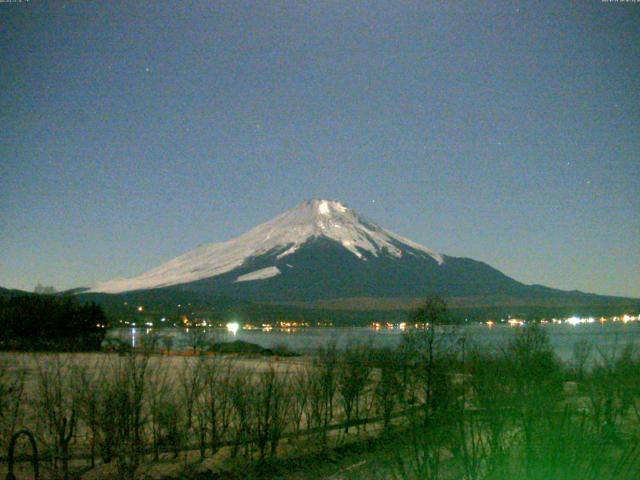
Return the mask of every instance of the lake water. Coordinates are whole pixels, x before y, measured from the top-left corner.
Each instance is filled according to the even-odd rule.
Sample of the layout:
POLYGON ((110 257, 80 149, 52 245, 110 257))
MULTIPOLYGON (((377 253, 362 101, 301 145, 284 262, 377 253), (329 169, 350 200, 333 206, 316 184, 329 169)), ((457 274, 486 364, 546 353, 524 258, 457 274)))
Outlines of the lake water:
MULTIPOLYGON (((257 344, 265 348, 271 348, 284 345, 294 352, 311 353, 319 347, 335 341, 339 349, 351 341, 369 343, 377 347, 395 347, 402 341, 402 332, 398 329, 377 331, 370 327, 336 328, 314 328, 308 327, 289 332, 275 330, 267 332, 258 330, 240 330, 235 334, 219 329, 210 329, 207 341, 214 342, 240 340, 257 344)), ((640 350, 640 322, 608 322, 604 324, 599 323, 575 325, 547 325, 543 327, 548 333, 551 343, 559 356, 565 360, 571 359, 575 343, 581 340, 585 340, 591 343, 595 351, 599 350, 605 353, 619 351, 627 344, 632 344, 640 350)), ((474 344, 489 349, 494 349, 507 343, 521 327, 512 327, 504 325, 496 325, 492 328, 482 325, 456 327, 454 335, 466 337, 467 345, 474 344)), ((134 329, 113 329, 108 333, 107 338, 117 338, 127 341, 136 346, 141 344, 150 330, 142 328, 134 329)), ((168 335, 173 336, 173 349, 187 349, 189 345, 189 336, 181 329, 154 330, 161 336, 168 335)))

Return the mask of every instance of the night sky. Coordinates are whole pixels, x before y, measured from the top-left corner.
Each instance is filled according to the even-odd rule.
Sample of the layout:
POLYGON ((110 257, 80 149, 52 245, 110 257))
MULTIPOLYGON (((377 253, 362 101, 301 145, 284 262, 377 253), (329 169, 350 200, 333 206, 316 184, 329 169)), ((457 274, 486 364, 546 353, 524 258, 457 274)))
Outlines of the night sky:
POLYGON ((640 297, 640 5, 591 1, 517 2, 276 2, 106 1, 66 3, 33 1, 0 4, 0 286, 32 290, 37 281, 61 289, 137 274, 201 244, 229 239, 309 198, 337 199, 382 226, 442 253, 485 261, 518 280, 561 288, 640 297))

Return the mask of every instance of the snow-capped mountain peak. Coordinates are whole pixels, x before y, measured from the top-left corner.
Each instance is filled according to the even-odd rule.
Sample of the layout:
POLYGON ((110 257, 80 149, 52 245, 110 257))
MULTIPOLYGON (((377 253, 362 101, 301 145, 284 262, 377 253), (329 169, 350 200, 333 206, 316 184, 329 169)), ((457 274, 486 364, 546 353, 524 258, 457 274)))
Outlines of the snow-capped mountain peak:
MULTIPOLYGON (((91 291, 113 293, 182 284, 223 274, 240 267, 252 258, 275 253, 277 259, 291 255, 311 239, 321 237, 334 241, 365 262, 368 255, 379 256, 383 251, 397 258, 402 257, 403 253, 415 251, 423 252, 442 264, 443 257, 425 247, 393 233, 366 220, 340 202, 329 200, 315 199, 309 200, 236 238, 225 242, 201 246, 137 277, 112 280, 95 286, 91 291)), ((274 266, 255 276, 248 274, 239 277, 239 282, 267 278, 281 274, 280 270, 274 266)))

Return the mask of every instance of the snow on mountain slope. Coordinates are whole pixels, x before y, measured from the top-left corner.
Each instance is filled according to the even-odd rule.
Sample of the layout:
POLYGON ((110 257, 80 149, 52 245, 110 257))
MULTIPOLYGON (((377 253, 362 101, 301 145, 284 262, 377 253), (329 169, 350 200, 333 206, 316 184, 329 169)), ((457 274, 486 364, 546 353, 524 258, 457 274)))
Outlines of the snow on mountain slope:
MULTIPOLYGON (((336 241, 358 258, 366 262, 365 252, 377 257, 385 249, 389 254, 398 258, 405 253, 414 254, 410 249, 403 253, 402 245, 414 250, 424 252, 442 265, 444 259, 440 254, 363 219, 352 210, 335 201, 323 200, 309 200, 290 210, 234 239, 225 242, 205 245, 178 257, 154 269, 135 277, 108 281, 93 287, 91 292, 115 293, 183 284, 223 274, 243 265, 248 259, 269 253, 277 253, 279 258, 292 254, 310 239, 317 237, 323 237, 336 241)), ((235 281, 248 281, 264 277, 257 271, 240 277, 235 281), (253 273, 259 276, 252 278, 253 273)), ((261 274, 277 275, 272 267, 261 274)))
POLYGON ((261 280, 273 277, 280 274, 280 271, 277 267, 273 266, 257 270, 244 275, 238 276, 235 282, 240 282, 257 280, 261 280))

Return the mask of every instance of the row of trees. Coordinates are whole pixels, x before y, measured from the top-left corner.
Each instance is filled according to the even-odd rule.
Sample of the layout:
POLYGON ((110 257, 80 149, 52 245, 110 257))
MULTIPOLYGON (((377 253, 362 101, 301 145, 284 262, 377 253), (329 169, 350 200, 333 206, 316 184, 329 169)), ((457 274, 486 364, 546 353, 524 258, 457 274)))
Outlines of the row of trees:
POLYGON ((201 459, 215 454, 224 447, 230 457, 241 462, 264 462, 276 456, 283 437, 297 438, 301 445, 308 445, 299 437, 306 437, 311 445, 329 446, 337 441, 346 433, 357 431, 371 419, 383 415, 385 424, 389 424, 399 405, 399 379, 389 380, 389 374, 374 374, 376 362, 388 358, 378 351, 379 360, 369 358, 370 350, 355 344, 341 353, 332 346, 321 350, 313 361, 288 367, 272 362, 250 368, 234 357, 212 356, 177 358, 139 354, 100 357, 87 364, 87 355, 37 355, 26 357, 17 369, 3 365, 3 382, 13 382, 9 389, 0 391, 0 399, 8 408, 3 408, 2 443, 4 449, 12 433, 26 422, 34 430, 43 458, 49 459, 49 469, 56 476, 69 477, 71 458, 87 457, 89 467, 111 463, 112 473, 120 478, 132 478, 146 458, 158 459, 168 454, 176 458, 185 450, 197 450, 201 459), (35 371, 34 391, 25 391, 25 374, 15 375, 28 370, 35 371), (27 398, 37 401, 30 404, 23 402, 27 398))
POLYGON ((0 349, 41 350, 45 349, 58 350, 99 350, 105 335, 106 318, 102 308, 93 303, 87 304, 79 304, 70 297, 34 294, 7 298, 0 297, 0 349))
MULTIPOLYGON (((405 400, 416 396, 404 352, 392 350, 376 350, 353 342, 340 353, 333 344, 318 350, 311 360, 284 367, 275 362, 251 370, 232 356, 203 356, 178 359, 131 352, 125 355, 100 357, 88 366, 85 356, 30 356, 18 371, 35 370, 38 390, 30 393, 40 399, 34 411, 22 412, 21 419, 35 419, 37 436, 47 457, 52 459, 52 469, 65 477, 69 469, 68 457, 88 454, 91 467, 98 462, 114 464, 121 475, 136 471, 144 457, 151 454, 158 460, 163 453, 170 452, 176 457, 186 449, 198 449, 202 458, 215 454, 221 447, 230 447, 231 457, 263 462, 276 455, 282 438, 305 436, 314 444, 329 446, 336 436, 329 435, 335 430, 342 435, 364 428, 376 416, 387 427, 405 400)), ((17 422, 7 424, 5 442, 17 422)))
POLYGON ((52 476, 67 477, 81 468, 100 467, 111 477, 134 478, 143 474, 145 466, 167 456, 187 459, 187 450, 202 459, 216 455, 241 465, 271 461, 291 449, 330 448, 374 431, 393 447, 379 467, 391 478, 416 479, 460 478, 469 480, 492 479, 604 478, 632 479, 640 467, 638 428, 640 421, 640 358, 630 347, 618 353, 594 352, 586 343, 578 343, 573 363, 563 364, 555 355, 543 330, 534 325, 520 330, 513 340, 493 352, 477 347, 456 332, 437 325, 447 312, 443 303, 434 300, 420 314, 428 328, 407 333, 400 348, 381 350, 353 342, 340 352, 331 344, 306 361, 248 363, 228 355, 175 358, 131 353, 119 356, 54 355, 25 357, 23 365, 4 365, 0 370, 0 414, 3 448, 13 430, 26 426, 33 429, 52 476), (35 372, 33 381, 26 382, 25 371, 35 372))
POLYGON ((634 479, 640 469, 640 357, 630 344, 613 351, 594 351, 589 343, 582 341, 575 345, 573 360, 565 364, 558 359, 544 330, 536 323, 519 330, 509 343, 491 351, 472 345, 463 337, 437 335, 437 329, 427 334, 422 364, 425 377, 419 382, 425 390, 420 414, 414 416, 413 426, 398 439, 401 443, 393 458, 388 458, 390 477, 401 479, 425 479, 458 478, 471 480, 534 479, 634 479))

